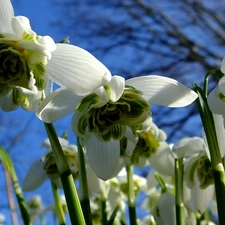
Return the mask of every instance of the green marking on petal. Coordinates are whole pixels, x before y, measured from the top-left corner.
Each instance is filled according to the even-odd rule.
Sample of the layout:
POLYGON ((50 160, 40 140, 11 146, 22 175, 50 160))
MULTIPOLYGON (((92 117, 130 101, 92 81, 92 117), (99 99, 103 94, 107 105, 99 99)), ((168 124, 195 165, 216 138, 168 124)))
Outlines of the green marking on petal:
POLYGON ((43 76, 45 72, 45 68, 42 62, 35 64, 35 66, 33 66, 37 69, 33 71, 36 76, 35 72, 36 72, 41 76, 43 76))
MULTIPOLYGON (((141 92, 130 86, 126 86, 123 93, 121 97, 117 102, 113 102, 109 100, 106 104, 100 97, 93 93, 83 98, 77 106, 76 109, 77 116, 80 116, 80 120, 82 121, 86 120, 85 129, 81 129, 82 126, 79 123, 79 129, 78 133, 83 136, 86 131, 91 132, 95 134, 100 140, 109 141, 112 139, 117 140, 121 140, 125 134, 126 126, 137 125, 145 122, 150 115, 150 105, 145 99, 141 97, 141 92), (87 126, 88 130, 85 130, 87 126)), ((106 84, 104 87, 107 93, 111 93, 109 88, 106 84)))
POLYGON ((97 101, 96 96, 97 98, 97 95, 93 93, 83 98, 82 99, 78 105, 77 104, 76 111, 77 113, 81 113, 83 112, 85 113, 87 111, 91 104, 95 104, 97 101))
POLYGON ((218 95, 220 99, 224 102, 225 102, 225 95, 224 94, 220 92, 218 95))
POLYGON ((83 138, 84 136, 85 138, 86 134, 87 123, 85 115, 84 115, 80 117, 78 121, 77 128, 78 136, 83 138))
POLYGON ((213 171, 210 160, 208 158, 205 154, 204 156, 201 156, 198 161, 197 173, 199 181, 200 181, 200 187, 203 189, 207 188, 210 185, 214 183, 213 172, 213 171))

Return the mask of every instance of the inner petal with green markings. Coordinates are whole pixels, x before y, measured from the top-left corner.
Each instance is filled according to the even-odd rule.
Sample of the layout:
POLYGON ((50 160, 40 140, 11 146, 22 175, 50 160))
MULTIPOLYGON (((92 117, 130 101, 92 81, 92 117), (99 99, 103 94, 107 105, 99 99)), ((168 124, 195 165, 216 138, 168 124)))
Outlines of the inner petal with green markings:
MULTIPOLYGON (((88 135, 88 133, 94 133, 99 140, 105 141, 109 141, 112 139, 116 140, 120 140, 125 136, 127 125, 133 130, 133 126, 144 123, 150 116, 150 104, 142 97, 142 93, 131 86, 126 85, 120 98, 116 101, 109 100, 105 101, 95 93, 90 94, 82 99, 76 108, 76 115, 73 119, 73 128, 78 137, 85 139, 88 135)), ((108 89, 106 93, 109 93, 108 89)))

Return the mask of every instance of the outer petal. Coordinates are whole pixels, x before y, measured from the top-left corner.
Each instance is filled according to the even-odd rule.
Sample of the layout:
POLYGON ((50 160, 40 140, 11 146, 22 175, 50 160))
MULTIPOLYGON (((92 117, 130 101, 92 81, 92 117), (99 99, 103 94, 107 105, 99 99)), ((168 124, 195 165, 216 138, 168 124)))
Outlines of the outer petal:
POLYGON ((67 88, 74 91, 77 95, 86 95, 90 93, 95 89, 109 82, 111 78, 111 74, 107 68, 103 64, 87 51, 81 48, 72 45, 66 44, 57 44, 57 48, 52 54, 52 59, 48 63, 46 67, 51 79, 58 84, 67 88))
POLYGON ((158 207, 160 216, 162 219, 164 223, 164 225, 175 225, 176 223, 176 215, 175 202, 175 198, 172 194, 168 193, 163 193, 165 194, 162 194, 159 200, 158 207))
POLYGON ((221 155, 222 159, 225 155, 225 131, 224 122, 223 124, 224 120, 224 119, 221 115, 213 114, 214 121, 216 130, 217 137, 220 150, 221 155))
POLYGON ((143 92, 143 97, 149 101, 149 102, 165 106, 174 107, 181 107, 186 106, 190 104, 197 98, 197 94, 193 91, 187 87, 175 80, 170 78, 156 75, 147 75, 149 76, 145 76, 133 78, 126 81, 126 84, 130 85, 143 92))
POLYGON ((225 102, 221 99, 219 97, 220 90, 219 89, 219 85, 217 85, 216 88, 213 89, 208 96, 207 100, 211 111, 216 114, 218 114, 225 115, 225 102))
POLYGON ((42 160, 38 160, 34 162, 30 168, 25 178, 23 185, 23 191, 30 191, 34 190, 40 186, 41 186, 43 182, 47 179, 47 175, 43 169, 43 164, 42 160))
POLYGON ((150 157, 149 160, 150 163, 153 168, 160 173, 164 174, 162 175, 174 176, 174 157, 171 150, 169 146, 166 142, 160 142, 160 146, 157 150, 157 152, 150 157))
POLYGON ((43 101, 38 108, 36 112, 36 116, 40 119, 47 123, 51 123, 75 111, 75 107, 78 102, 79 102, 80 98, 81 97, 74 94, 74 93, 66 89, 62 88, 59 89, 49 94, 43 101))
MULTIPOLYGON (((63 138, 59 137, 58 137, 60 144, 62 147, 67 147, 69 145, 69 141, 63 138)), ((43 147, 47 148, 51 148, 50 140, 48 138, 44 140, 41 145, 41 149, 43 147)))
POLYGON ((14 11, 10 0, 1 0, 0 15, 0 33, 12 32, 11 25, 11 20, 14 15, 14 11))
POLYGON ((225 75, 225 56, 222 61, 221 70, 225 75))
POLYGON ((197 176, 196 172, 195 174, 195 184, 193 188, 191 190, 191 200, 193 204, 194 208, 196 211, 200 211, 200 213, 204 213, 207 208, 210 204, 212 202, 215 190, 214 185, 211 185, 206 188, 207 189, 202 189, 198 186, 200 186, 197 176))
POLYGON ((107 180, 117 175, 119 165, 120 157, 120 146, 119 141, 112 140, 109 142, 103 142, 99 140, 94 136, 96 135, 91 135, 90 139, 88 140, 86 145, 87 157, 88 162, 91 167, 98 177, 104 180, 107 180))
POLYGON ((91 168, 89 164, 86 165, 87 172, 88 186, 90 191, 94 194, 101 194, 104 190, 105 181, 102 180, 97 177, 95 173, 91 168))
POLYGON ((192 138, 184 138, 180 140, 180 141, 175 144, 174 143, 173 149, 176 154, 178 158, 180 158, 193 155, 194 154, 199 153, 203 151, 205 151, 205 145, 203 139, 202 139, 198 137, 194 137, 192 138))
POLYGON ((7 112, 12 111, 18 108, 18 105, 14 104, 13 101, 12 91, 10 91, 7 95, 0 97, 0 107, 3 111, 7 112))

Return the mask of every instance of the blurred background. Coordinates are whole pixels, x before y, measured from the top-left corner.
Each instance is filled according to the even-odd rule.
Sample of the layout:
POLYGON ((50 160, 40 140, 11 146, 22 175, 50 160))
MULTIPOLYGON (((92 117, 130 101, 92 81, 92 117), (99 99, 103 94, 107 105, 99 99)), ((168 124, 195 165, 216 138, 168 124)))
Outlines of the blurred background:
MULTIPOLYGON (((133 77, 152 74, 156 74, 173 78, 191 88, 193 83, 202 84, 206 73, 212 69, 219 68, 225 53, 225 4, 219 0, 210 1, 206 0, 157 0, 111 0, 107 1, 101 0, 41 0, 37 1, 25 0, 13 0, 15 15, 22 15, 29 18, 33 30, 39 35, 49 35, 57 42, 69 37, 70 43, 86 49, 96 57, 110 70, 113 75, 121 75, 127 79, 133 77)), ((47 138, 43 124, 36 118, 34 113, 28 113, 20 109, 13 112, 7 113, 0 111, 0 130, 1 134, 0 139, 1 146, 7 149, 14 163, 21 185, 30 166, 34 161, 43 156, 46 150, 40 148, 42 141, 47 138)), ((175 109, 152 105, 153 120, 159 128, 164 130, 167 134, 169 143, 173 143, 184 137, 201 136, 201 123, 196 104, 194 103, 185 108, 175 109)), ((12 224, 9 207, 8 198, 6 194, 6 186, 4 170, 1 164, 0 177, 0 212, 6 216, 7 220, 6 224, 12 224)), ((36 194, 41 195, 44 206, 50 206, 53 202, 49 180, 42 185, 42 186, 32 193, 25 193, 25 198, 29 199, 36 194)), ((64 131, 68 131, 68 139, 71 144, 76 144, 76 139, 71 130, 70 124, 71 114, 69 116, 55 123, 58 135, 61 136, 64 131)), ((53 224, 54 215, 49 215, 45 224, 53 224)), ((210 79, 210 88, 215 87, 215 81, 210 79)), ((144 176, 147 172, 139 170, 138 173, 144 176)))

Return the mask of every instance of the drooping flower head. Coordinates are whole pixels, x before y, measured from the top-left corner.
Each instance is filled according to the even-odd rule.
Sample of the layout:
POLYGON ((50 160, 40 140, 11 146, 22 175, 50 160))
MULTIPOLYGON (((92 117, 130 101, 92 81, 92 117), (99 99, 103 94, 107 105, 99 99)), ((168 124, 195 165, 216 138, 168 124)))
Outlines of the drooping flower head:
POLYGON ((98 61, 97 59, 84 49, 65 43, 60 43, 56 44, 51 37, 37 35, 31 28, 29 19, 23 16, 14 16, 14 12, 10 0, 2 0, 0 10, 0 106, 2 110, 7 111, 15 110, 19 106, 29 111, 35 110, 48 91, 49 78, 60 86, 65 86, 68 88, 72 88, 75 93, 79 95, 84 95, 88 94, 94 89, 108 82, 111 76, 107 68, 98 61), (88 85, 82 80, 91 80, 88 85), (96 80, 92 80, 93 76, 96 80))
MULTIPOLYGON (((83 98, 79 103, 76 108, 76 113, 73 118, 72 125, 74 132, 78 137, 86 139, 89 133, 93 133, 99 140, 104 141, 109 141, 112 139, 117 140, 121 140, 125 135, 127 127, 128 126, 132 129, 133 126, 139 126, 143 123, 149 118, 150 114, 150 104, 142 97, 142 93, 131 86, 125 85, 124 78, 117 76, 113 76, 110 82, 105 86, 95 90, 95 93, 92 93, 83 98)), ((143 126, 140 130, 146 129, 143 126)))
POLYGON ((122 165, 120 155, 120 140, 125 136, 130 143, 125 147, 127 152, 132 153, 138 141, 138 133, 146 132, 150 129, 152 122, 150 108, 150 103, 156 103, 162 105, 173 107, 180 107, 185 106, 191 103, 197 98, 197 94, 178 82, 172 79, 155 75, 134 78, 126 81, 123 77, 117 76, 113 76, 109 82, 102 86, 92 90, 92 92, 82 98, 74 93, 71 88, 61 88, 51 93, 41 104, 36 113, 38 117, 47 123, 50 123, 76 110, 72 120, 72 127, 75 134, 82 140, 81 143, 85 148, 88 162, 99 178, 106 180, 113 177, 120 171, 122 165))
POLYGON ((42 96, 40 92, 44 90, 48 82, 48 78, 45 67, 47 61, 51 59, 51 53, 57 48, 51 37, 47 36, 42 37, 36 34, 31 28, 29 19, 23 16, 14 16, 13 8, 9 0, 5 0, 1 2, 0 17, 1 21, 0 32, 0 98, 1 98, 0 102, 3 110, 8 111, 21 105, 24 109, 33 110, 34 106, 33 104, 29 104, 29 99, 34 100, 35 95, 40 99, 42 96), (7 100, 11 100, 11 104, 3 102, 7 100))
MULTIPOLYGON (((46 147, 49 151, 40 159, 36 160, 31 166, 25 178, 23 186, 24 191, 31 191, 37 188, 48 178, 55 182, 56 185, 61 188, 62 184, 60 179, 60 175, 57 167, 54 155, 51 149, 51 146, 48 138, 42 143, 42 147, 46 147)), ((62 147, 63 151, 64 154, 69 166, 74 179, 77 179, 79 170, 78 165, 77 150, 77 146, 73 145, 70 145, 68 141, 67 140, 63 138, 59 138, 59 141, 62 147)))

